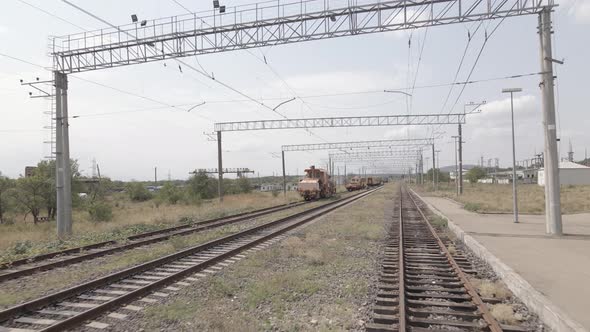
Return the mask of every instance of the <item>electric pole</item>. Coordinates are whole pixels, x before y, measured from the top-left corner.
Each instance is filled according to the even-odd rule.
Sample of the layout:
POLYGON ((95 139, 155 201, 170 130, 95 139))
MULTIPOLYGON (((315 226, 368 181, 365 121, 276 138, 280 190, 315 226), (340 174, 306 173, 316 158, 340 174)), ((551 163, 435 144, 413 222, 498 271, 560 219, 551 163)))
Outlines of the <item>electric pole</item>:
POLYGON ((539 14, 540 57, 541 63, 542 81, 539 85, 542 95, 543 123, 545 141, 544 150, 545 193, 546 205, 546 232, 555 235, 562 235, 562 227, 559 172, 557 148, 555 104, 554 91, 554 83, 553 62, 561 62, 554 59, 552 55, 552 36, 551 8, 544 8, 539 14))

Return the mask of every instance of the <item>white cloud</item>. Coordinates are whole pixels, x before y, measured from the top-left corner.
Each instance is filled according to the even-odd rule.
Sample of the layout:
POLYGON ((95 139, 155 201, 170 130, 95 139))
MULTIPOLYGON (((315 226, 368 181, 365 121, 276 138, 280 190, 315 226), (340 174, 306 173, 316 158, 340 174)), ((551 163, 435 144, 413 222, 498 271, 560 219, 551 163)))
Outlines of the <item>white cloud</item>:
POLYGON ((8 28, 4 26, 0 26, 0 34, 3 34, 7 32, 8 30, 8 28))
MULTIPOLYGON (((485 132, 489 134, 494 131, 507 131, 511 130, 510 101, 510 97, 500 100, 491 102, 481 107, 481 114, 474 114, 467 120, 471 123, 486 129, 485 132)), ((515 123, 520 127, 527 126, 533 124, 536 126, 540 123, 540 118, 541 114, 540 110, 540 106, 535 96, 529 95, 514 97, 514 111, 515 123)))
POLYGON ((562 0, 561 3, 563 10, 567 10, 568 15, 572 16, 576 23, 586 24, 590 24, 590 0, 562 0))

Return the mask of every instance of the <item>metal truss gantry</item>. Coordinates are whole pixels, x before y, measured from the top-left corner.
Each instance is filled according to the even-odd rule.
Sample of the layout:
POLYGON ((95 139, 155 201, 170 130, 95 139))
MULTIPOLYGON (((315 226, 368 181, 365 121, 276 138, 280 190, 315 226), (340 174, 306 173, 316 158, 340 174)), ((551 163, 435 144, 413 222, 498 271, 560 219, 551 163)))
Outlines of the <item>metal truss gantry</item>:
MULTIPOLYGON (((283 176, 283 180, 284 188, 286 188, 286 186, 285 152, 314 151, 321 150, 338 150, 346 152, 349 150, 353 150, 381 148, 392 148, 416 146, 427 146, 434 143, 434 138, 419 138, 417 139, 402 139, 384 140, 362 141, 340 142, 310 144, 288 145, 283 145, 281 148, 283 176)), ((334 166, 332 161, 328 160, 329 170, 330 174, 334 174, 334 166)), ((346 180, 346 164, 345 166, 345 182, 346 180)), ((284 189, 284 194, 286 196, 286 189, 284 189)))
MULTIPOLYGON (((226 9, 224 13, 217 11, 161 19, 53 38, 54 75, 56 94, 56 153, 57 165, 56 175, 58 236, 62 238, 71 234, 71 195, 67 195, 71 173, 68 167, 59 167, 69 163, 69 144, 67 106, 67 74, 125 66, 187 56, 355 35, 505 18, 526 15, 539 15, 540 56, 542 80, 539 86, 542 92, 545 141, 546 197, 547 233, 562 235, 560 207, 554 92, 553 60, 551 50, 551 11, 555 5, 553 0, 502 0, 497 3, 490 0, 357 0, 353 1, 331 0, 295 0, 285 3, 278 0, 226 9)), ((402 124, 391 117, 342 118, 340 123, 323 122, 327 119, 301 119, 290 122, 273 121, 264 123, 277 127, 271 129, 368 126, 424 124, 438 124, 444 120, 432 122, 420 121, 418 117, 402 124)), ((252 121, 241 128, 235 124, 222 124, 216 129, 220 148, 222 131, 259 130, 262 122, 252 121)), ((465 121, 463 113, 461 118, 456 120, 460 125, 465 121)), ((219 151, 219 169, 221 170, 221 151, 219 151)), ((218 177, 222 181, 222 171, 218 177)))
MULTIPOLYGON (((452 113, 450 114, 432 114, 368 116, 344 117, 309 118, 297 119, 266 120, 214 123, 214 130, 217 134, 218 150, 218 159, 219 169, 222 169, 222 132, 249 131, 258 130, 298 129, 352 127, 368 127, 410 125, 441 125, 456 124, 460 125, 465 123, 466 113, 452 113)), ((282 159, 283 181, 286 185, 285 163, 284 150, 282 150, 282 159)), ((330 161, 327 168, 332 172, 333 166, 330 161)), ((220 186, 218 189, 221 200, 223 190, 220 186)), ((222 174, 220 172, 218 184, 221 185, 222 174)), ((284 194, 286 197, 286 186, 284 186, 284 194)), ((336 144, 351 144, 349 143, 333 143, 336 144)), ((319 145, 313 147, 318 149, 319 145)))
POLYGON ((388 148, 403 146, 419 146, 424 145, 424 146, 432 144, 434 140, 431 138, 422 138, 418 139, 404 139, 384 140, 364 141, 344 142, 326 143, 310 144, 288 145, 284 145, 280 148, 285 152, 294 151, 302 151, 325 150, 349 150, 377 148, 388 148))
POLYGON ((336 161, 341 161, 358 159, 369 158, 394 157, 406 158, 411 156, 416 158, 420 156, 422 149, 414 148, 415 149, 392 150, 370 151, 363 151, 347 153, 341 153, 329 154, 329 159, 336 161))
POLYGON ((381 169, 393 169, 405 171, 416 166, 415 159, 393 158, 386 158, 382 159, 367 159, 365 160, 361 159, 348 161, 344 164, 344 171, 345 175, 348 175, 347 166, 349 170, 350 168, 354 169, 358 167, 358 174, 362 176, 366 174, 367 169, 374 169, 372 170, 381 169))
POLYGON ((388 115, 366 116, 344 117, 309 118, 293 119, 265 120, 233 122, 215 123, 213 131, 220 132, 261 130, 296 129, 354 127, 400 126, 401 125, 435 125, 464 124, 466 115, 463 113, 452 113, 450 114, 427 114, 405 115, 388 115))
POLYGON ((57 58, 57 70, 63 73, 70 73, 124 66, 180 57, 330 38, 443 25, 534 14, 539 13, 544 7, 553 6, 553 0, 504 0, 496 4, 490 0, 402 0, 386 1, 364 0, 349 1, 335 0, 295 0, 291 1, 271 1, 226 9, 224 13, 214 10, 204 12, 147 21, 143 24, 138 23, 53 38, 53 52, 57 58))

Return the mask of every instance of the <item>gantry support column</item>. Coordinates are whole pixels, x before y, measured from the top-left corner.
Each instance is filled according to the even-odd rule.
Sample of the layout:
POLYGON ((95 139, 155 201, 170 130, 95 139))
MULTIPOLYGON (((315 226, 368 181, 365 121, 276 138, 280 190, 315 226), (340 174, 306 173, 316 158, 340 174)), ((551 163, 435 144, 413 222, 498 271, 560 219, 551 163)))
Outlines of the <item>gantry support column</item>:
POLYGON ((540 56, 541 60, 542 81, 540 85, 542 97, 544 139, 544 166, 545 188, 546 216, 546 233, 556 235, 562 235, 562 222, 560 206, 560 185, 557 146, 555 109, 553 64, 551 40, 552 29, 551 14, 551 9, 545 8, 539 15, 540 56))
POLYGON ((222 136, 221 131, 217 131, 218 153, 218 190, 219 202, 223 202, 223 178, 222 157, 222 136))
POLYGON ((67 75, 56 71, 54 72, 56 101, 56 183, 57 205, 57 234, 60 239, 65 238, 72 234, 72 208, 71 185, 71 172, 69 146, 69 133, 68 110, 67 94, 68 86, 67 75))
POLYGON ((284 198, 286 198, 287 191, 286 186, 286 177, 285 160, 285 151, 282 151, 282 164, 283 182, 283 186, 284 198))

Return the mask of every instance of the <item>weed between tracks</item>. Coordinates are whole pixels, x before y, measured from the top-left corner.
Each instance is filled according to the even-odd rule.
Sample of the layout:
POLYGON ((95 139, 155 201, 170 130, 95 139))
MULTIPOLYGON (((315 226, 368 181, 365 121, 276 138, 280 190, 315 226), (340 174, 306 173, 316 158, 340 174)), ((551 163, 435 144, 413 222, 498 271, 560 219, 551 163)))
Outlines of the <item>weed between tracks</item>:
POLYGON ((376 282, 374 273, 377 269, 380 244, 384 236, 384 209, 390 201, 392 186, 333 213, 304 228, 297 230, 284 240, 262 251, 250 254, 244 259, 197 283, 178 296, 170 299, 165 304, 148 308, 142 317, 126 328, 130 329, 190 331, 199 330, 252 331, 269 330, 304 331, 331 330, 361 330, 370 299, 371 288, 376 282))

